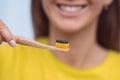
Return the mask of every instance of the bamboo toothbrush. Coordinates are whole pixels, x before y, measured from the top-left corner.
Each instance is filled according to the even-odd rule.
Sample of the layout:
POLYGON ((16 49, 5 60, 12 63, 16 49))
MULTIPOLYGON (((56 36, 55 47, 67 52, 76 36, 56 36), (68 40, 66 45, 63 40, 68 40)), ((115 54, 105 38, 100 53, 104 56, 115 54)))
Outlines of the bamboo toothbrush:
MULTIPOLYGON (((65 42, 63 41, 63 44, 61 43, 58 44, 58 40, 57 39, 56 46, 45 45, 46 45, 24 37, 21 37, 21 36, 14 36, 17 44, 18 43, 19 44, 27 45, 27 46, 33 46, 33 47, 37 47, 37 48, 45 48, 45 49, 49 49, 49 50, 55 50, 55 51, 63 51, 63 52, 68 52, 69 51, 69 43, 67 42, 67 45, 65 44, 65 42), (60 47, 59 47, 60 46, 60 47), (67 46, 67 47, 66 47, 67 46)), ((60 40, 61 41, 61 40, 60 40)))

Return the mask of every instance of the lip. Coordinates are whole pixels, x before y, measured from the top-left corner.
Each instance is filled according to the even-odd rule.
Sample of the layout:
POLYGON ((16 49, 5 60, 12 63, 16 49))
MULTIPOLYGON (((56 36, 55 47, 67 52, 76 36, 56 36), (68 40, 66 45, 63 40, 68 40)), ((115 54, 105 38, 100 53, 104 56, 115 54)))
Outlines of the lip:
POLYGON ((80 15, 86 11, 89 7, 89 5, 85 3, 72 3, 74 4, 68 3, 55 3, 55 7, 58 13, 59 13, 63 16, 68 17, 76 17, 80 15), (68 12, 60 9, 59 5, 60 7, 60 5, 65 6, 69 6, 78 7, 82 7, 82 9, 74 12, 68 12))

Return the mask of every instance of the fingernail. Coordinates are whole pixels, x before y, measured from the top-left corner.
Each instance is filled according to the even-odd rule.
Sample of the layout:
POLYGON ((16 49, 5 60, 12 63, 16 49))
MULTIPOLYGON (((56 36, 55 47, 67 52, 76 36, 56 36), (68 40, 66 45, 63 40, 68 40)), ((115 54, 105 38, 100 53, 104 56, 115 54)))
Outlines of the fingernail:
POLYGON ((16 42, 13 40, 11 40, 10 43, 11 46, 14 47, 16 46, 16 42))

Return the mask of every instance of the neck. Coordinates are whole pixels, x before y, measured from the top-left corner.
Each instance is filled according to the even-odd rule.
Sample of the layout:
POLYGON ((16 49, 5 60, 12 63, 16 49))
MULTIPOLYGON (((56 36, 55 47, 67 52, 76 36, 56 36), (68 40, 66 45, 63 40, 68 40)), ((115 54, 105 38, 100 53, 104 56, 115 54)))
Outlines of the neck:
POLYGON ((55 40, 58 39, 64 39, 69 41, 70 45, 70 51, 66 54, 67 53, 57 52, 53 51, 55 52, 53 52, 55 56, 59 59, 64 63, 70 65, 74 67, 81 68, 79 67, 84 68, 88 68, 96 65, 100 63, 102 63, 100 62, 104 59, 105 55, 105 50, 103 49, 97 44, 96 39, 96 24, 93 25, 89 27, 87 27, 78 32, 72 34, 62 33, 60 33, 62 32, 56 29, 51 26, 50 29, 50 38, 49 36, 50 45, 54 45, 55 44, 55 40), (97 59, 96 61, 96 56, 98 56, 97 59), (95 60, 94 63, 91 61, 95 60), (104 54, 101 54, 102 53, 104 54))

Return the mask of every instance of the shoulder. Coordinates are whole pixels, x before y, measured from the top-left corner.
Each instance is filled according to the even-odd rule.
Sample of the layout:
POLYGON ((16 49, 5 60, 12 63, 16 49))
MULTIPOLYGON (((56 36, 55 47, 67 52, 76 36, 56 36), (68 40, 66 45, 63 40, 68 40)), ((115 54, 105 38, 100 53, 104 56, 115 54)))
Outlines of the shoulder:
MULTIPOLYGON (((4 67, 5 66, 7 67, 5 68, 9 68, 11 66, 12 67, 14 67, 14 65, 18 65, 25 66, 24 64, 28 65, 26 66, 35 65, 35 63, 42 65, 43 64, 47 63, 47 61, 50 61, 49 57, 50 51, 45 49, 38 48, 26 46, 18 44, 14 48, 8 45, 9 44, 5 44, 1 46, 0 51, 0 61, 1 67, 4 67), (5 65, 9 65, 10 66, 8 66, 5 65)), ((3 68, 0 68, 0 72, 1 70, 3 68)))
POLYGON ((120 57, 120 52, 118 51, 113 50, 109 50, 109 54, 114 57, 119 59, 120 57))
POLYGON ((109 50, 109 55, 110 53, 111 58, 118 60, 120 60, 120 52, 118 51, 113 50, 109 50))
POLYGON ((7 61, 7 62, 12 60, 13 58, 14 60, 19 59, 23 60, 26 59, 24 60, 30 59, 34 59, 32 58, 36 59, 38 56, 41 60, 42 59, 44 55, 45 58, 45 55, 49 54, 49 51, 45 49, 32 47, 18 44, 14 47, 12 47, 7 44, 2 44, 4 45, 0 45, 0 61, 7 61))
POLYGON ((110 59, 110 63, 114 63, 112 64, 120 67, 120 52, 118 51, 113 50, 109 50, 110 59))
MULTIPOLYGON (((26 53, 30 53, 41 52, 45 52, 46 50, 41 48, 37 48, 29 46, 18 44, 17 43, 15 47, 11 47, 11 46, 5 43, 5 44, 0 45, 0 56, 3 55, 13 54, 14 53, 18 54, 21 53, 19 54, 26 53)), ((47 38, 43 38, 45 37, 36 39, 36 41, 40 42, 44 44, 47 44, 47 38)))
POLYGON ((115 79, 115 75, 117 79, 115 80, 119 79, 120 67, 120 52, 113 50, 109 50, 109 58, 108 62, 109 66, 108 64, 107 69, 109 70, 108 73, 110 70, 110 75, 112 71, 112 77, 113 75, 115 79))

